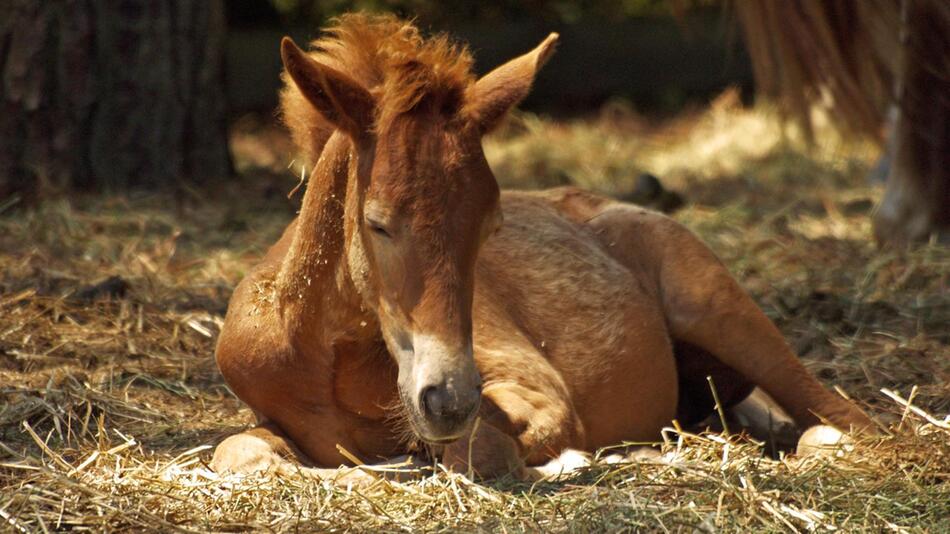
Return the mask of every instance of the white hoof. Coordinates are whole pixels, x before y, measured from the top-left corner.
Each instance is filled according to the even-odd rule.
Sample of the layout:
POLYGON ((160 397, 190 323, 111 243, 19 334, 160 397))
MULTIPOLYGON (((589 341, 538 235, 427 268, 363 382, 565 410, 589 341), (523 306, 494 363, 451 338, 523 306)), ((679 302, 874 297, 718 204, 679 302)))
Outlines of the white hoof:
POLYGON ((636 447, 629 450, 626 456, 628 461, 632 462, 645 461, 661 461, 663 456, 660 450, 653 447, 645 446, 639 446, 641 447, 636 447))
POLYGON ((556 458, 551 460, 543 466, 535 467, 535 471, 543 477, 548 478, 555 478, 572 473, 577 470, 591 465, 591 460, 589 455, 580 451, 570 449, 566 449, 556 458))
POLYGON ((210 466, 216 473, 248 474, 278 471, 285 461, 276 453, 266 441, 258 437, 242 433, 229 437, 219 444, 214 453, 210 466))
POLYGON ((835 428, 827 425, 816 425, 805 431, 799 439, 796 451, 799 456, 835 456, 840 457, 853 449, 853 440, 847 435, 835 428))

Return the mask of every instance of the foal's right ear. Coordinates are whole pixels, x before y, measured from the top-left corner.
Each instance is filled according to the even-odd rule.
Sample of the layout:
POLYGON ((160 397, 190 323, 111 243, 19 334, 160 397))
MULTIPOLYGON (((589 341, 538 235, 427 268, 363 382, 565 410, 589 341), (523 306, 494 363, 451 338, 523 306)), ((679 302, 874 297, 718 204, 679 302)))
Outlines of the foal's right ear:
POLYGON ((302 50, 288 37, 284 37, 281 42, 281 54, 285 70, 306 99, 330 122, 353 137, 360 137, 370 130, 373 124, 375 102, 369 92, 347 75, 317 61, 302 50))

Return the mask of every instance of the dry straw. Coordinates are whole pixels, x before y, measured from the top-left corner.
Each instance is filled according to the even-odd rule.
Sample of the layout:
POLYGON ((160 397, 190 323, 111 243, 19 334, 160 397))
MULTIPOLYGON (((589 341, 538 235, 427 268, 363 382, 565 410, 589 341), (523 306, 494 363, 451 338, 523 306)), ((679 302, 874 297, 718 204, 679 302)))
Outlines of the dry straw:
POLYGON ((191 194, 172 211, 169 196, 59 200, 0 216, 0 532, 99 531, 528 531, 808 531, 941 532, 950 524, 950 290, 950 253, 945 246, 925 245, 908 252, 880 252, 870 243, 867 212, 877 192, 862 179, 874 153, 828 136, 822 152, 804 153, 794 135, 784 135, 771 112, 720 105, 710 111, 657 128, 625 111, 591 121, 557 124, 529 117, 489 141, 490 161, 504 181, 530 187, 538 175, 525 162, 550 161, 566 180, 598 187, 599 172, 612 172, 611 187, 629 187, 640 170, 650 170, 685 194, 690 205, 676 216, 707 240, 780 327, 813 371, 869 409, 889 430, 886 436, 857 442, 852 452, 830 457, 771 459, 759 444, 739 436, 669 430, 658 457, 622 464, 595 464, 561 480, 529 484, 504 479, 484 484, 444 471, 405 483, 380 480, 366 489, 343 488, 295 476, 218 476, 206 468, 213 444, 248 425, 251 416, 224 387, 211 356, 230 290, 293 215, 284 195, 298 178, 289 174, 275 182, 260 178, 191 194), (78 290, 114 274, 129 285, 105 285, 78 298, 78 290), (719 144, 720 167, 702 151, 711 138, 719 144))

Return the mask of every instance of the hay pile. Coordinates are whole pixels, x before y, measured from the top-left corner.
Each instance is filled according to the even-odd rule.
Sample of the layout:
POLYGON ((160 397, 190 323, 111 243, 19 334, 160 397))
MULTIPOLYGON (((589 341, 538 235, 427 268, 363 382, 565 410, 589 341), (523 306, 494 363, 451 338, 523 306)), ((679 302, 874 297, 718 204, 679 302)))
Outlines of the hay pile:
POLYGON ((878 192, 862 178, 875 157, 869 146, 848 144, 819 129, 821 148, 809 154, 768 110, 746 110, 720 103, 709 110, 657 127, 615 108, 598 119, 560 124, 526 116, 488 142, 488 156, 503 184, 573 183, 620 194, 641 171, 654 172, 691 203, 676 216, 713 246, 820 377, 849 394, 889 427, 890 436, 858 443, 854 452, 841 458, 768 459, 759 445, 734 435, 669 433, 661 458, 633 464, 593 466, 563 480, 532 485, 503 480, 481 485, 445 471, 412 483, 381 482, 357 491, 290 477, 219 477, 206 469, 213 444, 251 423, 251 414, 227 391, 214 367, 212 352, 231 289, 292 216, 293 206, 282 197, 297 181, 288 172, 278 181, 251 176, 222 189, 185 192, 178 198, 160 195, 50 201, 31 211, 5 207, 0 223, 0 531, 115 530, 137 531, 326 530, 382 531, 429 530, 537 531, 644 530, 808 531, 812 530, 947 531, 950 515, 950 250, 934 244, 906 252, 879 252, 870 242, 868 211, 878 192))

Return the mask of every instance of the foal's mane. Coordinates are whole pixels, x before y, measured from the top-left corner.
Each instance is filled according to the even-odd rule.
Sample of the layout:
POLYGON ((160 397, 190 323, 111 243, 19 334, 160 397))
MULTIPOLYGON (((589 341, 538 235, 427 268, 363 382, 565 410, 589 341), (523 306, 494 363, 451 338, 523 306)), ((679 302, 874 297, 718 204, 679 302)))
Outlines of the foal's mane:
MULTIPOLYGON (((475 80, 472 70, 472 58, 466 47, 453 43, 445 34, 425 39, 415 26, 394 16, 354 13, 335 18, 323 36, 311 42, 310 57, 347 75, 368 90, 376 98, 377 108, 375 129, 384 130, 396 117, 409 112, 424 102, 438 105, 443 112, 452 113, 461 107, 465 91, 475 80)), ((285 86, 281 93, 281 112, 296 144, 311 163, 316 161, 335 127, 311 106, 285 71, 282 76, 285 86)))

